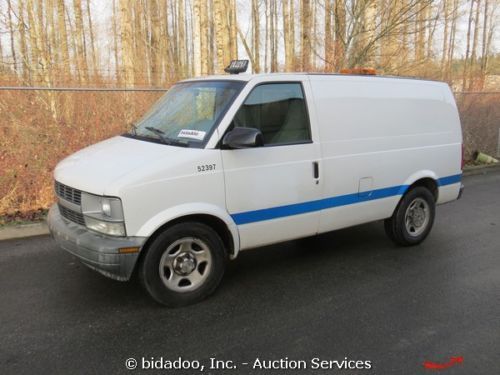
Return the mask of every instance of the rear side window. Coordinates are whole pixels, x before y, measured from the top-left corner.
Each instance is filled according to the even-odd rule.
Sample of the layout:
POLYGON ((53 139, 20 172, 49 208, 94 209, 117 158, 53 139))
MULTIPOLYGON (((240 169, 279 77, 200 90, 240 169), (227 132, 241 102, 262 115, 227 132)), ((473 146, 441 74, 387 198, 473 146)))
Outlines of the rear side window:
POLYGON ((259 129, 263 135, 265 145, 273 145, 302 143, 311 142, 310 128, 306 106, 301 83, 273 83, 271 84, 263 84, 254 88, 234 117, 233 123, 235 127, 246 127, 259 129))

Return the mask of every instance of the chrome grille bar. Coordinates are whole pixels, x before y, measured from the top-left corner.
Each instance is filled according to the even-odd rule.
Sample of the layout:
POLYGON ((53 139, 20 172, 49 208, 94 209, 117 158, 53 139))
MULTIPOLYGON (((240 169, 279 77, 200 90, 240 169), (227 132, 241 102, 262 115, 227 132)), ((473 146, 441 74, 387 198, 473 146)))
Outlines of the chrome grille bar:
POLYGON ((81 191, 77 189, 72 188, 57 181, 55 181, 55 191, 57 196, 63 199, 79 206, 81 205, 81 191))
POLYGON ((58 204, 61 215, 62 216, 67 219, 73 222, 84 226, 85 222, 83 214, 76 212, 65 207, 60 204, 58 204))

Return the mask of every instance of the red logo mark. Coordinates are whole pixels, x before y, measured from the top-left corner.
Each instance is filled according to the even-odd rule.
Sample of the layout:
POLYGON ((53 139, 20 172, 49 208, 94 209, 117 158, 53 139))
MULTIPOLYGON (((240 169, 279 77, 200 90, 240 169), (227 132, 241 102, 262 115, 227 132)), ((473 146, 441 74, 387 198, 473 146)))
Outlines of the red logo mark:
POLYGON ((427 369, 436 370, 440 370, 445 369, 451 367, 456 364, 461 363, 463 363, 463 356, 458 356, 460 357, 451 357, 449 361, 446 363, 437 363, 429 361, 424 361, 423 366, 427 369))

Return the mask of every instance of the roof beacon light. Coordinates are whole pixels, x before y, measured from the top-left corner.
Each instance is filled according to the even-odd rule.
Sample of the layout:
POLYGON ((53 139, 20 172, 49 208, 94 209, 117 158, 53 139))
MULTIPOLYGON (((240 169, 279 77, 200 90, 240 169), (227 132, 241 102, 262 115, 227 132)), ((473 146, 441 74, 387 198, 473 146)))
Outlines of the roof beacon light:
POLYGON ((237 74, 246 72, 248 65, 249 61, 247 60, 232 60, 229 65, 229 66, 224 69, 225 72, 231 74, 237 74))
POLYGON ((376 75, 376 70, 373 68, 360 67, 356 67, 356 68, 345 69, 341 69, 340 72, 342 74, 361 75, 376 75))

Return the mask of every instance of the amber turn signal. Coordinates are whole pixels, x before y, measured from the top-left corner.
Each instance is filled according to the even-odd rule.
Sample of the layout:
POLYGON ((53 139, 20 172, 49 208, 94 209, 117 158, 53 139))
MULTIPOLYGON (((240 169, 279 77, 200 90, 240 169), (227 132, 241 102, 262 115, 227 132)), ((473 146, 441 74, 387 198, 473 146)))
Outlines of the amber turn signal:
POLYGON ((120 254, 124 254, 135 253, 139 252, 140 247, 127 247, 123 248, 119 248, 118 250, 120 254))

